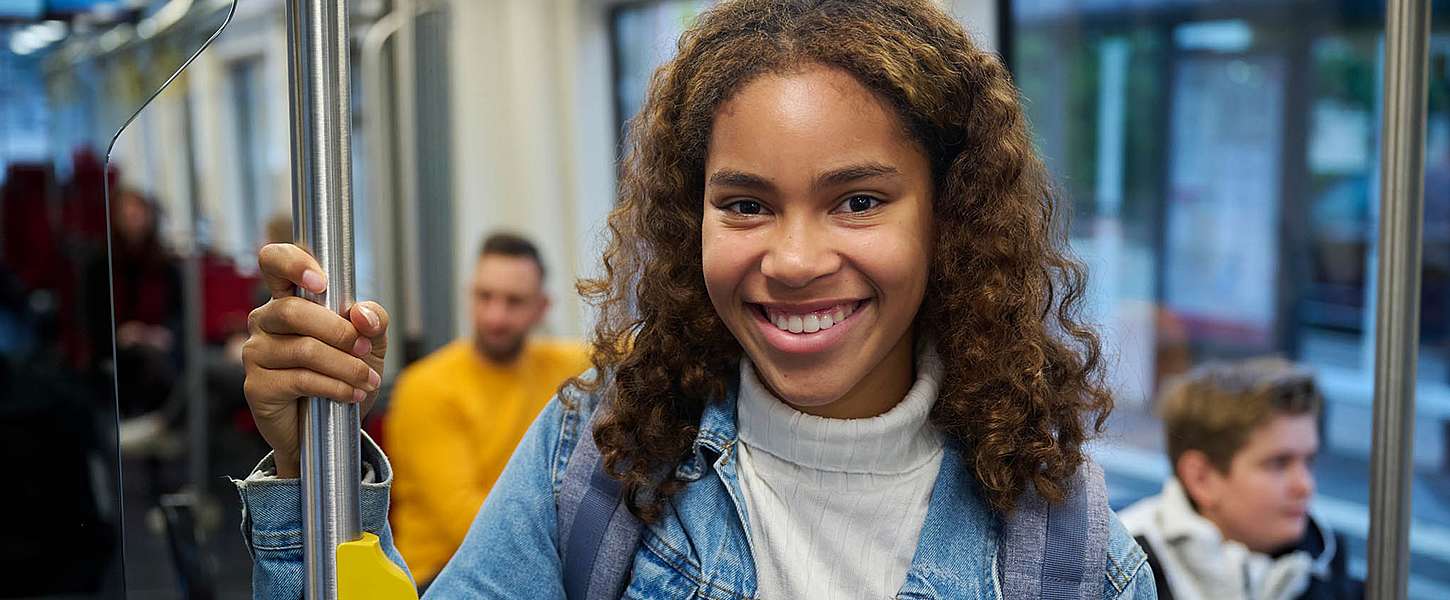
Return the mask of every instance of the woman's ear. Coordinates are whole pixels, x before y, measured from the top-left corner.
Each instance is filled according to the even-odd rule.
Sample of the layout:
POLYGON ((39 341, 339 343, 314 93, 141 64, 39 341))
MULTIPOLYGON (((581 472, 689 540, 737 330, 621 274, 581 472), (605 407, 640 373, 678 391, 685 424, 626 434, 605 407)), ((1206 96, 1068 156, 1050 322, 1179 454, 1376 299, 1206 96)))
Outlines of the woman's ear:
POLYGON ((1176 470, 1181 483, 1198 512, 1212 511, 1217 504, 1222 488, 1223 476, 1205 453, 1197 450, 1186 450, 1180 456, 1176 465, 1176 470))

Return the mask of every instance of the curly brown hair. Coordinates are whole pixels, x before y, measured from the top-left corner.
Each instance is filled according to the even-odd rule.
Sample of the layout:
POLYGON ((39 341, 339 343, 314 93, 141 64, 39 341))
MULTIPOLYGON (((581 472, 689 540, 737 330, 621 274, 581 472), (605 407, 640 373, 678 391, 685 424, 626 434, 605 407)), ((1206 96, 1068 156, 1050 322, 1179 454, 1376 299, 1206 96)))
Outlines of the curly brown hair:
POLYGON ((604 276, 579 283, 579 292, 600 309, 591 358, 599 377, 567 381, 565 387, 604 392, 611 407, 593 431, 608 470, 622 481, 630 508, 646 522, 659 518, 664 500, 682 487, 672 468, 689 454, 705 404, 723 397, 743 351, 713 309, 703 280, 701 234, 706 154, 715 110, 755 76, 818 64, 846 71, 893 107, 931 159, 936 238, 927 291, 913 327, 933 333, 945 370, 931 422, 968 451, 977 482, 993 509, 1006 513, 1030 483, 1050 501, 1062 498, 1064 483, 1082 462, 1082 446, 1091 431, 1100 431, 1113 402, 1102 382, 1099 340, 1076 316, 1085 291, 1084 268, 1071 257, 1043 166, 1034 152, 1016 90, 999 58, 976 48, 956 21, 926 0, 732 0, 707 11, 679 40, 677 56, 654 74, 644 106, 632 122, 619 187, 619 204, 607 220, 612 237, 603 258, 604 276))

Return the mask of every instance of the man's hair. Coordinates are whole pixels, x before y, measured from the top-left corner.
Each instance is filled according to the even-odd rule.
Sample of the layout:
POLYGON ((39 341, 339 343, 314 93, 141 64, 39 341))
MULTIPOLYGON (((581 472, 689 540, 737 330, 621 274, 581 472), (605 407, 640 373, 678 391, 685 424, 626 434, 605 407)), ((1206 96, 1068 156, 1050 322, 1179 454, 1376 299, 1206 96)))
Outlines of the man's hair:
POLYGON ((1322 398, 1311 373, 1282 358, 1264 357, 1229 363, 1209 363, 1171 381, 1161 396, 1159 411, 1164 422, 1167 451, 1176 471, 1179 458, 1189 449, 1203 452, 1218 471, 1227 474, 1234 455, 1243 447, 1252 431, 1279 416, 1318 415, 1322 404, 1322 398))
POLYGON ((545 278, 547 271, 540 253, 534 243, 521 235, 507 231, 492 233, 485 238, 480 247, 479 258, 490 255, 496 255, 529 259, 533 261, 540 271, 541 281, 545 278))

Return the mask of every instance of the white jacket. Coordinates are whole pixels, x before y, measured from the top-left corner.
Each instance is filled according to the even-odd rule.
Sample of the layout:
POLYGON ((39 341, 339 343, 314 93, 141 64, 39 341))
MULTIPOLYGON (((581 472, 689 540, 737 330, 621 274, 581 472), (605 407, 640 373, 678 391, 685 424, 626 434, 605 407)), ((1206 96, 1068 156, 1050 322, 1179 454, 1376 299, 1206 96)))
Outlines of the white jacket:
POLYGON ((1120 513, 1121 520, 1132 535, 1145 538, 1151 547, 1147 549, 1156 557, 1174 600, 1289 600, 1299 597, 1309 587, 1311 577, 1327 578, 1336 549, 1335 537, 1310 514, 1310 527, 1318 529, 1324 540, 1324 550, 1314 557, 1304 550, 1293 551, 1276 558, 1250 550, 1239 542, 1224 539, 1216 526, 1193 509, 1181 484, 1174 478, 1169 478, 1160 494, 1137 502, 1120 513))

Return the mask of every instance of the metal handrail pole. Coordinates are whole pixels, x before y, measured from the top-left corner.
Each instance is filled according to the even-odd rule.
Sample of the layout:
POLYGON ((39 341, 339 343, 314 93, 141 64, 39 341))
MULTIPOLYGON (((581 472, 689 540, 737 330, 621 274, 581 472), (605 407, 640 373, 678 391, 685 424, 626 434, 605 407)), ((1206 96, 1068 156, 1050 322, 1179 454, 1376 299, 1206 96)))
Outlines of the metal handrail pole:
MULTIPOLYGON (((403 334, 407 340, 417 339, 424 334, 422 268, 420 231, 417 123, 417 107, 416 18, 410 18, 404 22, 396 33, 393 52, 395 85, 398 92, 394 106, 398 177, 398 222, 402 233, 400 237, 402 261, 407 266, 401 274, 405 330, 403 334)), ((397 8, 405 14, 418 15, 417 0, 395 0, 397 8)))
MULTIPOLYGON (((378 298, 393 311, 393 330, 407 334, 415 330, 413 312, 407 308, 416 298, 410 299, 399 282, 406 277, 407 268, 417 251, 416 241, 410 253, 402 251, 406 234, 398 230, 417 220, 404 217, 417 209, 407 192, 399 189, 398 179, 404 179, 416 188, 416 175, 397 179, 394 170, 407 167, 416 169, 416 161, 404 162, 394 159, 394 122, 396 110, 383 60, 385 44, 415 18, 442 9, 442 2, 426 0, 411 6, 395 5, 393 10, 376 21, 363 34, 360 49, 360 79, 370 113, 366 120, 368 169, 374 218, 373 240, 376 255, 394 261, 392 266, 378 268, 378 298)), ((403 352, 393 352, 388 355, 385 365, 387 372, 396 372, 401 366, 403 352)), ((399 90, 400 95, 414 93, 410 87, 399 90)), ((402 146, 405 153, 413 151, 411 144, 402 146)))
MULTIPOLYGON (((324 293, 303 295, 341 314, 354 302, 354 251, 350 151, 349 31, 348 0, 287 0, 294 233, 298 244, 310 250, 326 273, 328 287, 324 293)), ((359 500, 361 479, 359 406, 320 398, 304 399, 300 451, 303 501, 305 595, 309 600, 337 599, 337 546, 361 538, 359 500)))
MULTIPOLYGON (((403 305, 397 282, 397 251, 393 229, 397 226, 394 212, 396 205, 393 151, 392 102, 382 59, 384 45, 408 17, 396 9, 379 19, 364 32, 359 55, 360 77, 366 105, 365 127, 369 183, 373 219, 372 242, 376 258, 375 275, 377 299, 393 312, 403 305)), ((402 352, 390 352, 385 361, 384 372, 396 373, 401 367, 402 352)), ((394 312, 393 331, 406 331, 406 326, 398 328, 399 317, 406 321, 406 312, 394 312)))
POLYGON ((1373 600, 1396 600, 1406 597, 1409 559, 1409 533, 1416 368, 1419 334, 1424 151, 1426 115, 1427 50, 1430 20, 1430 0, 1391 0, 1387 3, 1384 72, 1384 109, 1382 129, 1379 235, 1374 389, 1375 393, 1371 477, 1368 596, 1373 600))

